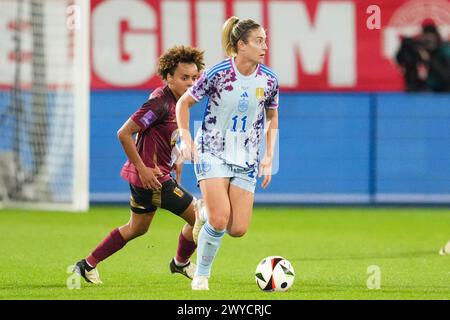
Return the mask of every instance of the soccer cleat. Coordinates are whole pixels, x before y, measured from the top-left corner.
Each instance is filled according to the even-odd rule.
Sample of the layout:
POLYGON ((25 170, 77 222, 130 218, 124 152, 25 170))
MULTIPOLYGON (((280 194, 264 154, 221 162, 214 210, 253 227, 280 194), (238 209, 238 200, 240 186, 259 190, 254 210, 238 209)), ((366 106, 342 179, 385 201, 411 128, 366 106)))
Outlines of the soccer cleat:
POLYGON ((196 265, 190 261, 185 265, 183 266, 177 266, 175 263, 174 259, 172 259, 169 266, 172 274, 175 273, 179 273, 183 275, 192 280, 194 276, 196 268, 196 265))
POLYGON ((99 274, 97 269, 95 268, 91 268, 87 263, 85 259, 83 259, 79 261, 74 265, 73 271, 81 276, 89 283, 97 284, 101 284, 102 282, 99 277, 99 274))
POLYGON ((450 240, 445 246, 440 249, 439 254, 442 255, 450 255, 450 240))
POLYGON ((202 218, 201 210, 205 205, 203 200, 202 199, 198 199, 195 204, 194 210, 195 212, 195 223, 193 227, 192 233, 195 244, 197 244, 200 231, 202 227, 205 223, 207 221, 202 218))
POLYGON ((204 290, 209 290, 208 283, 209 278, 205 276, 194 276, 194 277, 191 283, 192 290, 199 290, 197 291, 204 290))

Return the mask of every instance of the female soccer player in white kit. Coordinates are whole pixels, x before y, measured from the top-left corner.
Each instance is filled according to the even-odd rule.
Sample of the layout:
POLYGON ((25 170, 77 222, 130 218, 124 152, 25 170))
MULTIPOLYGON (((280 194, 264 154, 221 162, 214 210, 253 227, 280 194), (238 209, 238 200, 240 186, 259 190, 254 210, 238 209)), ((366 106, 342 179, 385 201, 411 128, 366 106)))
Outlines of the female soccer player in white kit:
POLYGON ((278 127, 278 109, 279 89, 278 80, 273 71, 262 63, 267 50, 265 30, 252 19, 240 20, 236 17, 231 17, 224 24, 222 34, 222 44, 229 58, 215 65, 203 73, 202 77, 180 98, 176 106, 177 120, 180 131, 181 141, 180 149, 182 156, 195 162, 195 171, 206 206, 207 217, 197 217, 196 226, 200 226, 197 243, 197 269, 191 285, 193 290, 209 290, 208 284, 212 263, 220 246, 222 238, 225 232, 234 237, 240 237, 245 234, 249 226, 252 214, 256 176, 264 178, 261 186, 265 188, 270 182, 275 140, 278 127), (189 129, 189 108, 204 97, 208 98, 201 129, 197 133, 194 145, 189 129), (265 151, 260 162, 259 152, 265 129, 267 130, 265 151))

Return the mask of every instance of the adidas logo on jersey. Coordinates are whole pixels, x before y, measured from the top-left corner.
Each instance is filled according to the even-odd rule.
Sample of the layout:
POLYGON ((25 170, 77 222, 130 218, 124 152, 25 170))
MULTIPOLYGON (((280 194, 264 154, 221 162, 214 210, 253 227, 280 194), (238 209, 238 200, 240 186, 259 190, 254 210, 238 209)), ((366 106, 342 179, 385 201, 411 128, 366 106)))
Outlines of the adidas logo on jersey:
POLYGON ((247 92, 246 91, 242 94, 241 95, 240 97, 243 98, 241 97, 248 98, 249 97, 247 92))

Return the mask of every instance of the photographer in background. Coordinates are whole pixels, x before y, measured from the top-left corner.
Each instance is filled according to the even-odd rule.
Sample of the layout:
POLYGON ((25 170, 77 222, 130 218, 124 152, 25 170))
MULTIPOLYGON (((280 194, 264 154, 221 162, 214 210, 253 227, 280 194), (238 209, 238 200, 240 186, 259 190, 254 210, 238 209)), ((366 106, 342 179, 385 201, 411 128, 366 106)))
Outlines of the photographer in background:
POLYGON ((422 33, 414 38, 403 37, 400 48, 396 56, 397 63, 401 66, 405 81, 406 92, 421 92, 425 91, 440 92, 450 92, 450 46, 448 42, 443 41, 434 22, 430 19, 426 19, 422 24, 422 33))

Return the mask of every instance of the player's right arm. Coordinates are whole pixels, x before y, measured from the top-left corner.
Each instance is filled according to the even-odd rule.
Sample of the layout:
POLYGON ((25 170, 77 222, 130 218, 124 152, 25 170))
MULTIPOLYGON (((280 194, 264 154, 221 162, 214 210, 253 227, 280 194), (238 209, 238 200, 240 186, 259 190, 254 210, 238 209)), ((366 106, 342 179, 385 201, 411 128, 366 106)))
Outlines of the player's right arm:
POLYGON ((118 138, 129 160, 133 163, 137 170, 141 181, 144 188, 155 190, 159 189, 161 186, 160 182, 157 180, 157 176, 162 175, 158 167, 152 168, 147 167, 144 163, 137 150, 135 142, 133 135, 141 130, 140 126, 130 118, 124 123, 117 133, 118 138))
POLYGON ((186 160, 190 160, 196 162, 197 158, 197 155, 194 143, 191 135, 189 126, 190 114, 189 110, 197 101, 187 92, 185 92, 178 101, 176 105, 176 117, 179 131, 180 135, 180 151, 182 159, 186 160))

